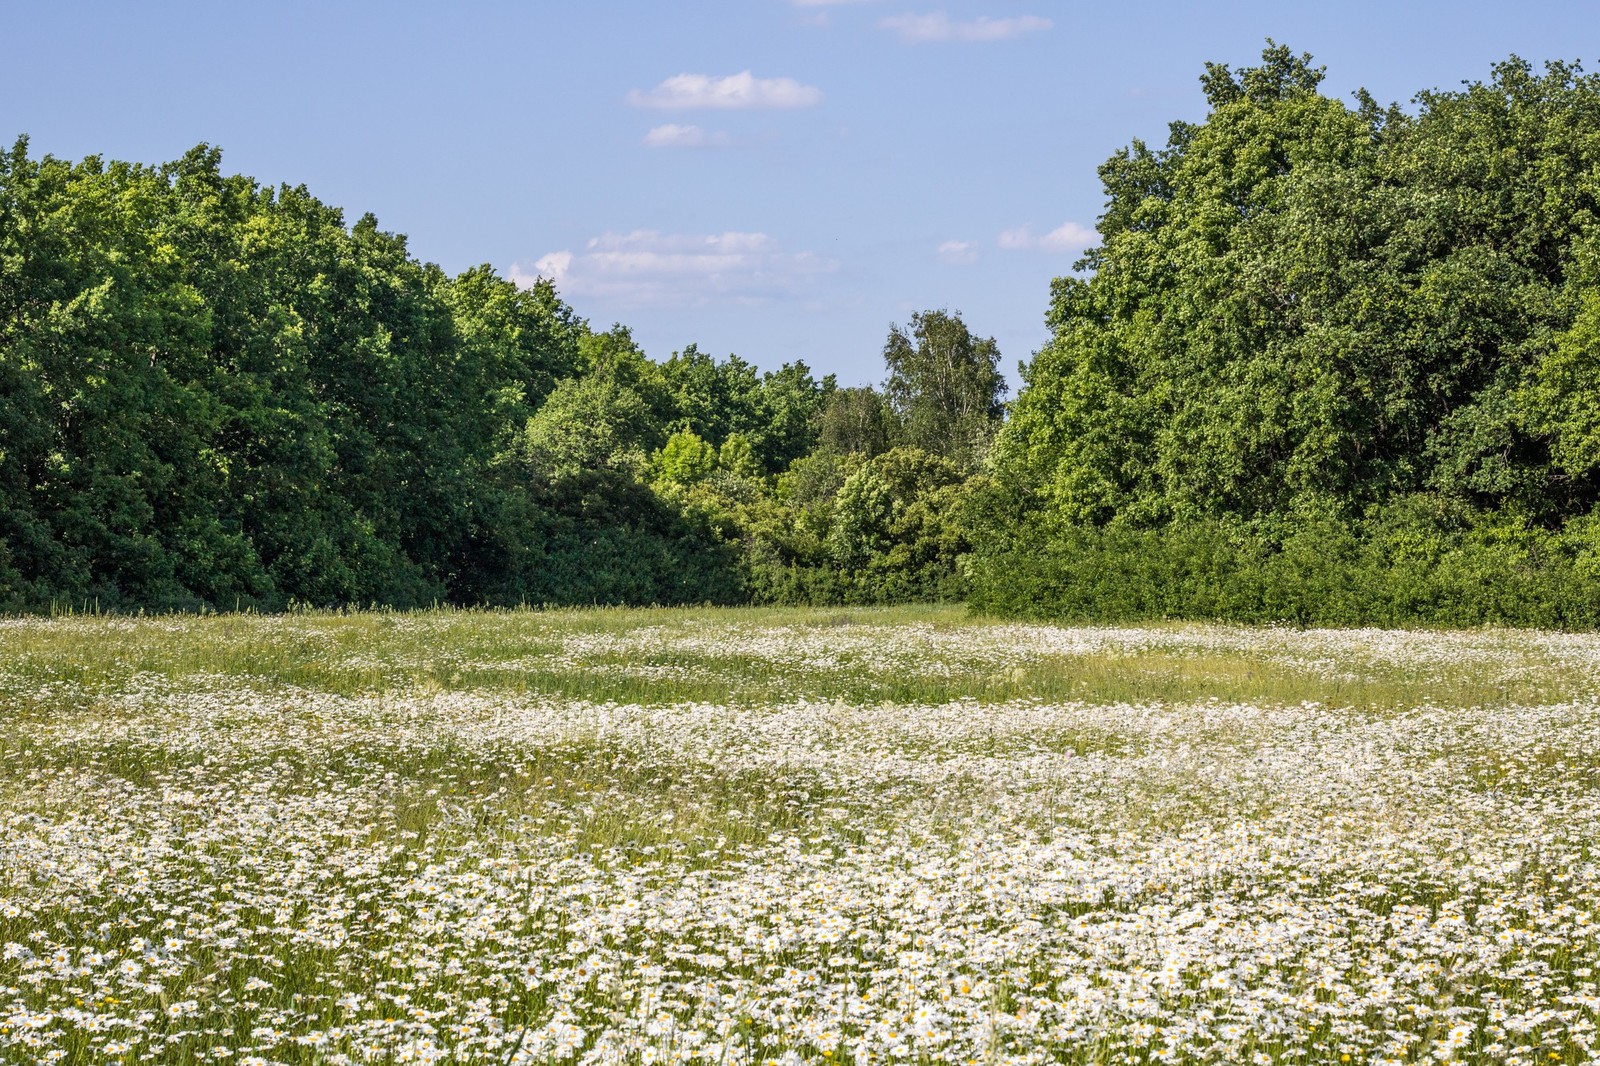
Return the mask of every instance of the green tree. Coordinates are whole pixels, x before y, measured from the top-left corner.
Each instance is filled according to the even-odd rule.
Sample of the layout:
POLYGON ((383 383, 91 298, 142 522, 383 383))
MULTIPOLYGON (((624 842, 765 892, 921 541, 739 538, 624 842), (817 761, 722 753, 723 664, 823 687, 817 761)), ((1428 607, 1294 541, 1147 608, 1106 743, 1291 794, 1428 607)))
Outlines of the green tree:
POLYGON ((560 376, 575 369, 580 326, 547 286, 524 292, 481 268, 454 281, 410 255, 404 237, 382 231, 370 215, 347 227, 342 214, 298 187, 264 188, 245 176, 223 174, 218 150, 202 145, 164 167, 30 159, 21 140, 0 163, 0 441, 0 536, 5 543, 7 583, 30 603, 93 598, 108 606, 280 606, 289 601, 410 603, 477 595, 487 524, 506 513, 485 470, 560 376))
MULTIPOLYGON (((1533 600, 1494 579, 1504 598, 1479 598, 1471 583, 1519 558, 1506 582, 1561 564, 1564 525, 1594 510, 1600 486, 1588 461, 1591 256, 1600 210, 1600 79, 1557 62, 1538 73, 1517 58, 1495 66, 1491 81, 1419 94, 1412 114, 1357 93, 1354 107, 1321 94, 1322 68, 1269 41, 1260 65, 1237 71, 1211 64, 1202 80, 1211 109, 1203 124, 1174 123, 1162 150, 1136 142, 1101 167, 1107 206, 1081 275, 1055 281, 1048 318, 1053 338, 1030 364, 993 458, 999 485, 1023 505, 988 508, 1003 522, 984 539, 998 551, 993 580, 1012 581, 1020 551, 1059 559, 1054 589, 1093 579, 1076 557, 1138 584, 1138 559, 1116 560, 1124 551, 1175 562, 1186 551, 1216 562, 1205 579, 1171 578, 1188 600, 1141 600, 1159 611, 1217 610, 1240 617, 1281 608, 1297 619, 1323 610, 1285 584, 1286 559, 1355 569, 1321 571, 1329 589, 1357 590, 1366 608, 1388 618, 1437 617, 1455 602, 1465 617, 1489 618, 1533 600), (1409 542, 1445 544, 1433 572, 1409 569, 1409 542), (1432 591, 1404 603, 1392 596, 1414 580, 1432 591)), ((1084 603, 1121 595, 1110 581, 1084 603)))
POLYGON ((733 354, 720 363, 691 344, 661 364, 661 374, 676 417, 682 424, 718 448, 731 432, 750 432, 759 424, 761 382, 755 367, 733 354))
POLYGON ((527 424, 517 444, 518 453, 536 481, 559 489, 571 484, 618 478, 639 480, 647 469, 647 457, 660 431, 649 408, 634 390, 602 373, 561 381, 527 424))
POLYGON ((898 418, 901 439, 914 446, 973 466, 985 453, 1003 414, 1004 380, 998 369, 1000 354, 994 340, 974 337, 957 311, 933 310, 913 314, 909 327, 892 326, 882 354, 889 373, 883 391, 889 407, 898 418))
POLYGON ((961 504, 966 492, 959 468, 950 460, 916 448, 899 447, 862 464, 845 479, 834 500, 826 546, 833 562, 845 572, 840 583, 846 598, 867 602, 954 598, 962 592, 961 558, 971 550, 969 531, 961 504))
POLYGON ((749 437, 741 433, 732 433, 723 443, 717 454, 717 465, 720 470, 737 477, 747 479, 759 478, 764 471, 756 459, 753 445, 749 437))
POLYGON ((817 380, 803 361, 794 361, 762 376, 755 425, 743 432, 749 437, 756 460, 767 473, 778 474, 817 447, 822 415, 837 390, 836 378, 832 374, 817 380))
POLYGON ((1316 92, 1322 72, 1280 46, 1269 46, 1258 69, 1209 68, 1204 80, 1213 110, 1202 126, 1178 125, 1162 153, 1137 144, 1101 168, 1109 199, 1091 277, 1058 280, 1049 317, 1055 337, 1029 368, 1001 449, 1003 464, 1061 518, 1074 523, 1153 522, 1204 516, 1263 521, 1331 511, 1354 517, 1398 491, 1462 492, 1484 507, 1515 500, 1533 512, 1570 505, 1551 498, 1547 445, 1531 427, 1524 388, 1550 341, 1571 323, 1579 305, 1569 274, 1575 228, 1590 213, 1585 159, 1600 161, 1600 143, 1573 134, 1600 127, 1597 82, 1556 64, 1540 79, 1517 61, 1497 67, 1495 83, 1422 96, 1419 115, 1347 106, 1316 92))
POLYGON ((882 394, 870 387, 850 387, 836 390, 830 395, 818 414, 817 444, 822 448, 840 454, 861 454, 870 458, 887 450, 897 427, 882 394))
POLYGON ((652 469, 656 480, 684 486, 694 484, 710 476, 718 464, 718 451, 691 430, 685 429, 672 434, 661 449, 652 459, 652 469))

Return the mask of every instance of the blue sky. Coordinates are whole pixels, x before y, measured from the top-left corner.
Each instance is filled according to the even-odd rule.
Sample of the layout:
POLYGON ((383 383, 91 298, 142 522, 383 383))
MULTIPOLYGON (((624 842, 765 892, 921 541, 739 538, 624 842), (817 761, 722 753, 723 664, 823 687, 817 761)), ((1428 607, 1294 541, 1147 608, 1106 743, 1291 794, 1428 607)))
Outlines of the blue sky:
POLYGON ((485 261, 518 278, 550 273, 576 311, 600 327, 620 320, 657 359, 691 342, 720 356, 733 351, 765 368, 798 358, 848 384, 878 380, 887 327, 926 307, 958 308, 975 331, 998 339, 1008 375, 1042 343, 1050 278, 1069 271, 1102 209, 1096 166, 1135 136, 1162 142, 1168 121, 1204 117, 1197 78, 1207 60, 1247 65, 1270 36, 1327 64, 1326 90, 1344 96, 1364 85, 1385 102, 1487 76, 1492 63, 1514 52, 1534 61, 1596 57, 1600 14, 1590 3, 1385 2, 1212 4, 925 0, 730 0, 702 3, 85 3, 2 0, 5 77, 0 82, 0 139, 29 134, 34 153, 165 161, 203 140, 223 147, 225 167, 270 182, 304 183, 323 200, 409 235, 413 252, 454 272, 485 261))

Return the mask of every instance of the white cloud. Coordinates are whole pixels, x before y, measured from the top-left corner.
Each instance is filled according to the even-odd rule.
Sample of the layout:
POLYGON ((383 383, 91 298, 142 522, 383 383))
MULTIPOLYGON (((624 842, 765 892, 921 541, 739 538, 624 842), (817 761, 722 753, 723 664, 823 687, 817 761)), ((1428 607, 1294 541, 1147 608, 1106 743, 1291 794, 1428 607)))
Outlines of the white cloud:
POLYGON ((523 269, 518 264, 514 264, 509 273, 510 280, 525 288, 531 287, 533 283, 542 278, 551 280, 559 287, 563 285, 570 269, 573 259, 572 253, 568 251, 547 253, 536 261, 531 272, 523 269))
POLYGON ((725 146, 730 143, 729 135, 720 131, 708 131, 696 125, 682 125, 669 123, 649 129, 643 140, 644 145, 655 148, 700 148, 725 146))
POLYGON ((1026 34, 1050 29, 1053 24, 1050 19, 1032 15, 1004 18, 993 18, 982 16, 970 21, 953 21, 943 12, 924 15, 908 14, 886 18, 880 21, 880 27, 894 32, 903 40, 915 43, 953 41, 969 42, 1006 40, 1026 34))
POLYGON ((937 249, 938 258, 944 262, 952 264, 969 264, 975 262, 978 257, 976 246, 970 242, 952 240, 941 243, 937 249))
POLYGON ((789 78, 758 79, 748 70, 721 78, 702 74, 680 74, 666 79, 649 91, 633 90, 627 98, 635 106, 663 109, 721 109, 794 108, 812 106, 822 101, 822 91, 789 78))
POLYGON ((1030 225, 1003 231, 998 238, 998 243, 1001 248, 1009 250, 1062 252, 1080 252, 1098 243, 1099 235, 1095 230, 1070 221, 1043 235, 1035 235, 1030 225))
POLYGON ((508 272, 511 279, 526 288, 542 277, 554 281, 564 296, 608 301, 619 306, 704 304, 718 298, 750 303, 795 295, 818 277, 838 269, 836 262, 809 252, 787 252, 765 233, 729 232, 713 235, 676 235, 638 229, 629 233, 609 233, 590 239, 582 251, 561 250, 543 255, 530 267, 515 263, 508 272))

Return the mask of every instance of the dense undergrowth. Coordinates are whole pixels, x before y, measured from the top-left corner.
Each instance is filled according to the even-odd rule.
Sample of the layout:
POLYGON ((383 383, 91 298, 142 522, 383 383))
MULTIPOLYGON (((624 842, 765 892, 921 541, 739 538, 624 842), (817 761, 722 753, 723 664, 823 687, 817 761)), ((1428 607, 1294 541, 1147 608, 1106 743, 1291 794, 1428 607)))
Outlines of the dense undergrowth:
POLYGON ((1047 533, 1035 529, 980 558, 968 602, 982 614, 1104 622, 1183 618, 1321 626, 1400 626, 1461 627, 1513 625, 1584 630, 1600 627, 1600 578, 1594 546, 1587 536, 1552 533, 1520 525, 1445 532, 1432 525, 1400 530, 1314 522, 1276 542, 1213 521, 1152 529, 1066 529, 1047 533))

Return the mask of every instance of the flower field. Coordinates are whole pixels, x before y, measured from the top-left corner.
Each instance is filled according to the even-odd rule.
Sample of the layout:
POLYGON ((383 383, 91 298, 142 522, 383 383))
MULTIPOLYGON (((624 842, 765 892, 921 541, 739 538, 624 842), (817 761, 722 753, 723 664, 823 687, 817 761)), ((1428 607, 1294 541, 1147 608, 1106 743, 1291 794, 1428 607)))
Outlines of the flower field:
POLYGON ((0 1062, 467 1063, 1231 1063, 1586 1062, 1600 1041, 1595 925, 1600 892, 1600 637, 1520 632, 1414 633, 1189 627, 1059 628, 972 620, 953 610, 843 612, 730 610, 379 614, 0 621, 0 1062))

